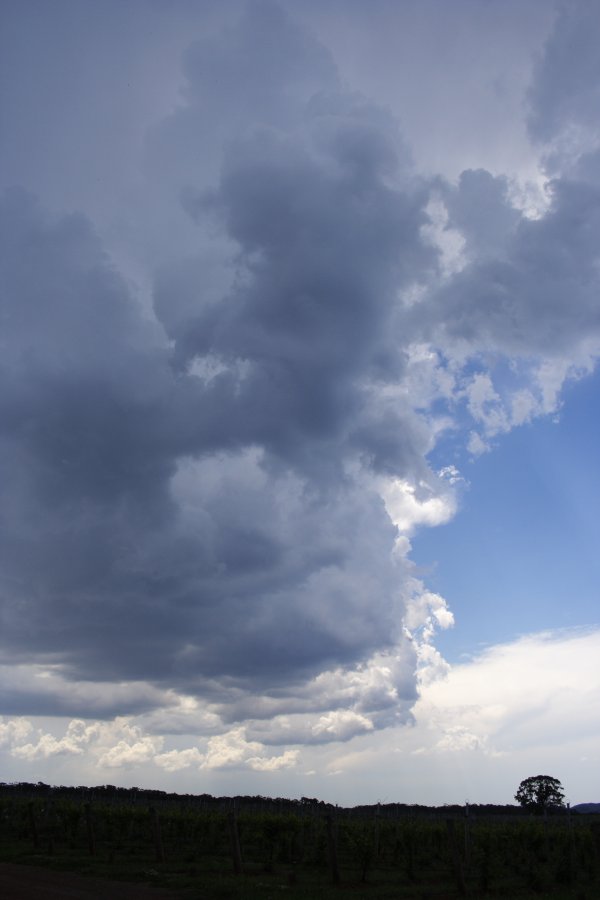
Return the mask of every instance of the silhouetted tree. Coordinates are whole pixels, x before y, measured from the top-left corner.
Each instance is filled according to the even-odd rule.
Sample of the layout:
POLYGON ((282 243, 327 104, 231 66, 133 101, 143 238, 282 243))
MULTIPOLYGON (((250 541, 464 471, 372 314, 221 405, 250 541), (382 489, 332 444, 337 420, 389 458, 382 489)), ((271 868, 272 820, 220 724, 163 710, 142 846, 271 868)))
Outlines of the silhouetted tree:
POLYGON ((520 784, 516 793, 515 798, 521 806, 540 812, 553 808, 564 806, 564 794, 561 783, 558 779, 545 775, 538 775, 524 779, 520 784))

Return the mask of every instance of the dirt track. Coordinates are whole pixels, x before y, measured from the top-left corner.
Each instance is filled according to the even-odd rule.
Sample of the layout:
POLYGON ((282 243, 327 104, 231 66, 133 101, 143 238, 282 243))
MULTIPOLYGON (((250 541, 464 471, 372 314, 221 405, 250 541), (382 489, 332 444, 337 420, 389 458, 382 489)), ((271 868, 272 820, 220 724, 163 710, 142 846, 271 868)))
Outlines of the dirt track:
POLYGON ((58 872, 45 869, 39 867, 0 863, 0 896, 5 900, 174 900, 182 897, 182 893, 177 893, 149 885, 111 881, 102 879, 82 876, 66 872, 58 872))

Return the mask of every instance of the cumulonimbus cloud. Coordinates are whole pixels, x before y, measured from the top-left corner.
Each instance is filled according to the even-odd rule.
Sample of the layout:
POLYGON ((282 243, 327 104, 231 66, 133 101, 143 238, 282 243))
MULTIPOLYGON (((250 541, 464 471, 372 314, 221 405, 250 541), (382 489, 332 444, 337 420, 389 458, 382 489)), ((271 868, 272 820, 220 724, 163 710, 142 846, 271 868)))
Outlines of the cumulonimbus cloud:
MULTIPOLYGON (((141 303, 85 214, 50 215, 24 190, 9 191, 0 206, 3 335, 0 365, 0 542, 3 663, 46 667, 52 676, 45 690, 15 685, 6 691, 7 712, 19 696, 31 711, 82 714, 93 699, 97 716, 160 709, 175 722, 182 696, 204 703, 202 726, 214 736, 215 718, 232 727, 246 721, 257 770, 287 765, 291 758, 260 755, 267 744, 335 741, 410 718, 419 666, 435 671, 440 662, 429 647, 434 630, 453 622, 444 602, 416 579, 406 555, 415 526, 445 522, 457 508, 456 483, 433 471, 427 458, 446 429, 469 426, 473 451, 515 425, 556 408, 563 379, 593 367, 600 342, 597 251, 600 197, 590 171, 553 179, 545 212, 535 219, 515 207, 507 179, 482 171, 464 172, 457 185, 416 174, 392 114, 344 87, 328 50, 276 6, 261 2, 215 36, 192 43, 185 56, 183 103, 148 134, 143 171, 145 191, 132 191, 137 246, 154 247, 157 222, 177 222, 175 238, 166 225, 160 259, 145 273, 152 286, 151 306, 141 303), (103 704, 83 683, 119 684, 103 704), (59 696, 70 682, 78 686, 69 706, 59 696), (448 247, 460 248, 448 266, 448 247), (444 209, 436 226, 433 205, 444 209)), ((154 752, 157 748, 132 739, 110 758, 115 762, 154 752)), ((164 767, 180 764, 167 753, 164 767)))

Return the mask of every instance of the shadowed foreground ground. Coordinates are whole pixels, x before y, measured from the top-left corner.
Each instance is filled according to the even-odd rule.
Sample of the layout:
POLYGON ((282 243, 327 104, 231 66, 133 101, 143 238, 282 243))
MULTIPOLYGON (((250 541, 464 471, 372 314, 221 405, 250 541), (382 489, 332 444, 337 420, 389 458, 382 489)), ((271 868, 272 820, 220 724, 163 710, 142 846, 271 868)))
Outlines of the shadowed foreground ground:
POLYGON ((0 863, 0 896, 6 900, 107 900, 174 900, 182 897, 182 893, 174 892, 149 885, 128 883, 77 875, 69 872, 58 872, 33 866, 0 863))

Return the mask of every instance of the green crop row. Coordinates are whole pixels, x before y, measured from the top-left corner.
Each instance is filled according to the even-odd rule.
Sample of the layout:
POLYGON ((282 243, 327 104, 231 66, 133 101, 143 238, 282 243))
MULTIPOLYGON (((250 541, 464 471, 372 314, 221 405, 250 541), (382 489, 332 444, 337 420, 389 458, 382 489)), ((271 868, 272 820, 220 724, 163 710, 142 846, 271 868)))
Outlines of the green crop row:
POLYGON ((136 804, 92 804, 71 799, 0 799, 0 842, 2 859, 34 862, 127 878, 150 880, 173 887, 196 887, 221 880, 233 898, 252 896, 248 884, 283 883, 290 897, 325 896, 334 883, 338 892, 369 885, 369 897, 419 897, 424 893, 457 896, 600 896, 600 824, 592 819, 577 822, 532 820, 490 821, 469 819, 361 818, 333 814, 299 815, 206 810, 164 805, 159 810, 136 804))

